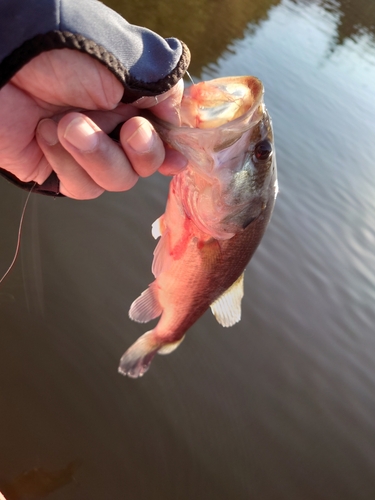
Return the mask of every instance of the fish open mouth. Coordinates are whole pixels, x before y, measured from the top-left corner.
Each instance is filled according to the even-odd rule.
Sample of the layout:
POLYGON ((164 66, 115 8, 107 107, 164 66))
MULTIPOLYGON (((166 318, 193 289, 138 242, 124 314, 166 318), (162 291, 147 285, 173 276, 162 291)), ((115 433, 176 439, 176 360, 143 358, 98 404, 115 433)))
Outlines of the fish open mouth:
POLYGON ((220 79, 211 80, 210 82, 202 82, 187 89, 182 100, 180 111, 182 127, 189 127, 203 129, 210 129, 219 127, 230 122, 232 125, 235 120, 247 114, 252 114, 251 110, 255 111, 261 102, 263 95, 263 86, 260 80, 255 77, 250 76, 248 77, 233 77, 226 79, 225 83, 220 79))

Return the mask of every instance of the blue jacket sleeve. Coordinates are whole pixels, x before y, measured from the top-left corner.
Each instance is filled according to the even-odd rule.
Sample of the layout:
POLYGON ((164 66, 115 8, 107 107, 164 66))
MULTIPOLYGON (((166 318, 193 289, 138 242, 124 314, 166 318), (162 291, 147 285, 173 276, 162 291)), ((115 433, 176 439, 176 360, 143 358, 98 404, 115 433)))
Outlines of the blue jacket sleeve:
POLYGON ((131 102, 145 95, 156 95, 167 91, 184 75, 190 60, 189 51, 183 43, 174 38, 163 39, 155 33, 145 28, 131 25, 118 14, 97 0, 0 0, 0 88, 26 63, 42 52, 55 49, 68 48, 86 53, 103 63, 124 85, 124 102, 131 102))
MULTIPOLYGON (((67 48, 85 53, 101 62, 117 77, 124 87, 123 102, 131 103, 142 96, 161 94, 173 87, 186 71, 190 61, 189 49, 180 41, 174 38, 164 39, 148 29, 130 24, 113 10, 96 0, 0 0, 0 90, 29 60, 46 51, 67 48)), ((56 175, 53 172, 42 186, 33 187, 35 192, 57 196, 59 183, 56 175)), ((29 190, 35 183, 22 183, 12 174, 0 168, 0 174, 15 184, 29 190)))

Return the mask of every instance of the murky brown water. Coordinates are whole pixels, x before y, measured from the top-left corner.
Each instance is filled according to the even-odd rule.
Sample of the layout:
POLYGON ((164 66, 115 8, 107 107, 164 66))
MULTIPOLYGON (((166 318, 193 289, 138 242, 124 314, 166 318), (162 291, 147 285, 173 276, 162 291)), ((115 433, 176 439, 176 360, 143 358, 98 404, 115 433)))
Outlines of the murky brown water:
MULTIPOLYGON (((142 380, 129 380, 117 374, 117 364, 124 350, 144 331, 144 326, 133 323, 126 317, 129 305, 151 280, 150 268, 154 244, 149 226, 163 211, 169 180, 158 175, 140 182, 130 193, 104 195, 90 202, 33 197, 26 217, 20 260, 0 290, 0 484, 10 492, 9 500, 42 497, 41 477, 51 486, 47 496, 52 500, 121 499, 235 500, 358 500, 375 498, 375 43, 375 7, 369 0, 335 1, 182 1, 176 11, 173 1, 142 1, 110 4, 131 21, 183 39, 192 50, 191 74, 195 80, 227 75, 253 74, 264 80, 267 106, 273 118, 281 189, 271 225, 246 274, 243 322, 228 330, 219 326, 209 312, 193 327, 176 353, 155 360, 149 373, 142 380)), ((0 225, 2 232, 0 267, 5 270, 12 257, 24 193, 0 180, 1 200, 0 225)))

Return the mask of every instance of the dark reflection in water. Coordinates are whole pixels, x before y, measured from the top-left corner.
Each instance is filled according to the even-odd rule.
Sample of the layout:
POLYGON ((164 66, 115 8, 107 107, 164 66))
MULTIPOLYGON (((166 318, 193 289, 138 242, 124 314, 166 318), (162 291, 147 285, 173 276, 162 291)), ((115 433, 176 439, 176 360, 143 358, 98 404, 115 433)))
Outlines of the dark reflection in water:
MULTIPOLYGON (((246 273, 242 322, 230 329, 221 329, 209 312, 192 327, 181 347, 168 357, 157 357, 145 379, 131 381, 117 374, 118 358, 145 329, 127 319, 127 308, 152 279, 150 269, 154 244, 149 225, 163 212, 169 181, 158 174, 141 182, 129 193, 107 194, 94 201, 54 200, 33 196, 26 218, 21 255, 16 267, 0 289, 0 483, 10 483, 26 470, 59 471, 78 457, 81 464, 70 483, 48 495, 51 500, 154 499, 203 500, 373 500, 375 496, 375 126, 375 58, 372 2, 292 2, 245 2, 173 2, 129 2, 116 6, 129 20, 184 39, 193 50, 193 74, 206 78, 235 74, 254 74, 264 80, 265 100, 274 123, 281 190, 270 227, 246 273)), ((5 269, 12 258, 24 193, 1 181, 1 234, 0 267, 5 269)))
MULTIPOLYGON (((182 0, 178 5, 170 1, 139 0, 135 2, 126 2, 119 0, 107 0, 106 3, 123 15, 128 21, 134 24, 145 26, 165 37, 174 36, 184 41, 190 48, 192 55, 190 71, 193 75, 200 75, 202 68, 216 61, 234 40, 242 39, 245 33, 255 29, 261 23, 268 19, 269 10, 283 2, 279 0, 238 0, 230 1, 204 0, 182 0)), ((369 35, 374 41, 375 33, 375 2, 367 0, 292 0, 301 9, 312 4, 323 8, 337 18, 336 30, 332 37, 331 51, 338 45, 342 45, 347 38, 355 39, 364 35, 369 35)))
POLYGON ((330 12, 338 15, 339 19, 337 29, 336 44, 342 45, 347 38, 355 39, 359 36, 366 34, 370 35, 375 42, 375 3, 367 0, 322 0, 320 4, 330 12))
POLYGON ((203 67, 215 61, 234 39, 242 38, 250 22, 256 24, 267 17, 267 13, 271 7, 278 4, 280 0, 235 0, 231 1, 203 0, 183 0, 177 4, 171 1, 138 0, 134 2, 129 2, 121 1, 106 1, 106 3, 119 12, 132 24, 145 26, 165 37, 174 36, 182 40, 189 46, 192 56, 190 72, 195 75, 199 75, 203 67))
POLYGON ((30 500, 37 499, 44 497, 70 483, 74 480, 74 475, 78 467, 78 462, 71 462, 65 467, 59 470, 49 471, 42 468, 36 467, 31 470, 24 472, 10 482, 0 483, 0 487, 2 494, 6 496, 6 500, 30 500))

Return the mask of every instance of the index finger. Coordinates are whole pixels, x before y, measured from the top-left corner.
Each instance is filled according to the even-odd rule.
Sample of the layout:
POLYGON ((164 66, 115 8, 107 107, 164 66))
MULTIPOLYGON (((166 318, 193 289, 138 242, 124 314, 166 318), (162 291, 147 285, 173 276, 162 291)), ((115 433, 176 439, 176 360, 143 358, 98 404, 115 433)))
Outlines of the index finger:
POLYGON ((177 84, 168 91, 157 96, 146 96, 142 97, 133 103, 132 105, 140 109, 150 108, 150 111, 157 117, 179 127, 181 123, 179 110, 184 89, 184 84, 182 78, 177 84))

